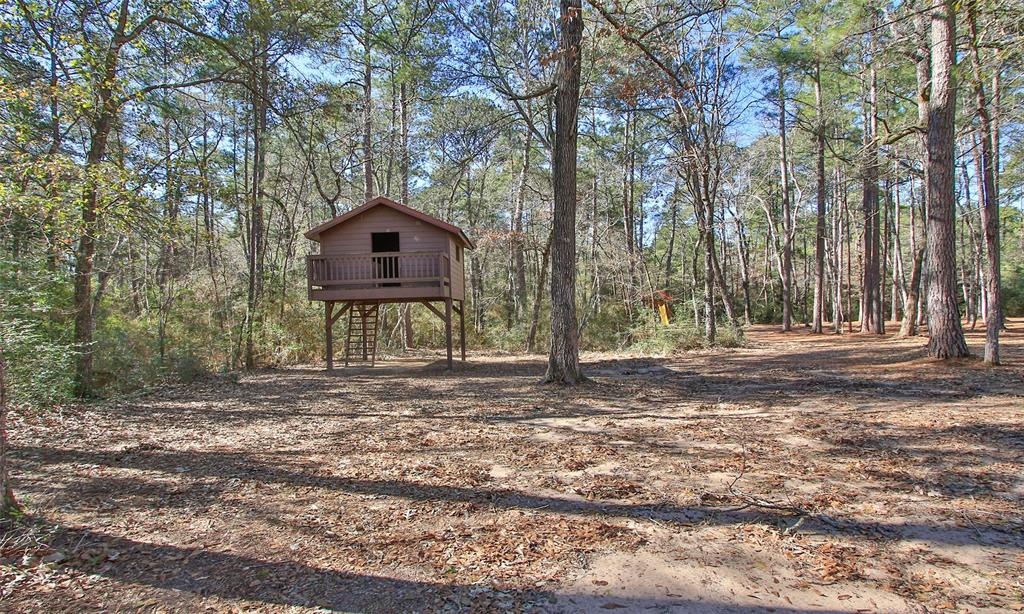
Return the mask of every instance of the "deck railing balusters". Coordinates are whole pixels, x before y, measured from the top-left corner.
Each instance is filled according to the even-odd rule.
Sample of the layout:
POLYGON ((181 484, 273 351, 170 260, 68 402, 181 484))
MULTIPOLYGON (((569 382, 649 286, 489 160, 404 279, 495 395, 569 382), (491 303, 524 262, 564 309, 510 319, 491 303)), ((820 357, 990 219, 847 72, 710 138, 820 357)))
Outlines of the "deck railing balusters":
POLYGON ((307 257, 307 281, 310 286, 343 285, 347 283, 358 285, 382 282, 389 283, 400 283, 404 280, 413 280, 420 282, 438 280, 442 285, 451 274, 451 266, 449 256, 443 252, 430 252, 396 253, 385 253, 352 254, 340 255, 311 255, 307 257))

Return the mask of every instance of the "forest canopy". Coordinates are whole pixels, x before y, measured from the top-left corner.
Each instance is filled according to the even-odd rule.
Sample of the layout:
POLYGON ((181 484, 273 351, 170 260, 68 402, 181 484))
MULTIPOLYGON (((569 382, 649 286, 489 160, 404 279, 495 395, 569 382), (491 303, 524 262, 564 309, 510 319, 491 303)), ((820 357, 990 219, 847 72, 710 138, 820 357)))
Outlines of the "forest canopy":
MULTIPOLYGON (((888 323, 905 334, 980 326, 1001 303, 1004 315, 1024 315, 1024 263, 1021 6, 1008 0, 970 0, 963 4, 907 2, 638 0, 585 2, 394 0, 251 2, 0 0, 0 335, 16 403, 43 404, 134 389, 168 378, 190 379, 203 372, 317 361, 323 358, 321 307, 307 299, 305 256, 317 250, 303 232, 380 194, 464 228, 478 246, 467 254, 467 324, 471 347, 546 352, 551 334, 551 292, 569 291, 580 348, 657 351, 739 341, 747 323, 775 323, 827 333, 882 332, 888 323), (672 298, 673 320, 665 327, 651 303, 658 290, 672 298), (573 200, 574 216, 556 221, 556 195, 573 200), (558 156, 573 137, 573 182, 558 156), (571 246, 573 284, 567 282, 565 246, 571 246), (576 67, 579 89, 567 86, 576 67)), ((390 306, 384 311, 380 342, 387 348, 439 345, 443 333, 426 310, 390 306)), ((957 339, 932 334, 933 354, 956 355, 957 339)))

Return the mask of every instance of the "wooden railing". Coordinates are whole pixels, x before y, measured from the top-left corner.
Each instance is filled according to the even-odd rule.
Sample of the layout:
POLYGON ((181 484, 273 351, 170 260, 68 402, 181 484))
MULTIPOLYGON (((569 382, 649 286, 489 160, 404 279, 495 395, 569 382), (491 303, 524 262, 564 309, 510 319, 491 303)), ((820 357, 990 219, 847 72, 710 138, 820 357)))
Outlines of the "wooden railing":
POLYGON ((310 289, 314 286, 327 287, 386 287, 394 285, 436 283, 442 286, 450 281, 450 263, 448 255, 442 252, 379 252, 363 254, 326 256, 322 255, 307 255, 307 276, 310 289))

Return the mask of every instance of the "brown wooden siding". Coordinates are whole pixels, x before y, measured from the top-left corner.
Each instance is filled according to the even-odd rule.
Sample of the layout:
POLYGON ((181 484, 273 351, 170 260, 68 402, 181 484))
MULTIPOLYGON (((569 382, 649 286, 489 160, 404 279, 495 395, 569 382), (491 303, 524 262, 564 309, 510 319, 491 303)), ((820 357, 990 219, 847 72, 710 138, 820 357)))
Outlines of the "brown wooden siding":
POLYGON ((371 235, 375 232, 398 232, 400 236, 400 252, 444 252, 451 242, 449 233, 436 227, 386 207, 379 206, 327 231, 321 236, 320 251, 321 255, 366 254, 372 252, 371 235))
POLYGON ((435 300, 449 296, 460 301, 465 299, 464 262, 467 256, 465 250, 456 258, 459 241, 445 230, 389 207, 380 206, 370 209, 320 234, 320 253, 307 258, 307 272, 310 300, 372 300, 393 301, 405 298, 435 300), (392 257, 384 254, 375 256, 372 252, 372 232, 399 232, 400 252, 394 256, 395 274, 382 278, 380 261, 391 262, 392 257), (398 284, 402 287, 388 287, 383 284, 398 284))
POLYGON ((461 257, 457 258, 458 243, 449 236, 448 245, 448 252, 451 265, 451 295, 454 300, 464 300, 465 296, 465 274, 464 276, 466 252, 463 248, 461 257))

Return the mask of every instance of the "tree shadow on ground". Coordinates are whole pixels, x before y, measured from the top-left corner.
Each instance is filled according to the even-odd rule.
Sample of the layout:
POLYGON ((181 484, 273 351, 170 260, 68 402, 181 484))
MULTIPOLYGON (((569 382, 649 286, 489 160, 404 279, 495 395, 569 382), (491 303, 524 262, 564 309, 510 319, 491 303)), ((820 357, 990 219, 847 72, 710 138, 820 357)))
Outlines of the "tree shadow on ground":
MULTIPOLYGON (((472 488, 403 481, 347 478, 310 471, 304 468, 265 464, 256 457, 240 453, 166 450, 153 446, 140 449, 113 451, 91 451, 37 447, 20 447, 15 450, 16 459, 38 471, 51 464, 82 463, 111 467, 180 474, 183 467, 191 477, 254 480, 269 484, 322 488, 337 492, 382 496, 418 501, 474 502, 500 508, 543 511, 549 513, 640 520, 654 520, 685 526, 696 525, 725 525, 765 522, 787 527, 797 520, 791 511, 771 509, 639 504, 533 495, 507 489, 472 488)), ((823 514, 804 515, 803 530, 824 535, 845 535, 897 540, 911 539, 926 542, 954 545, 999 545, 1019 550, 1024 549, 1024 539, 1015 525, 997 522, 975 523, 970 527, 933 523, 891 523, 833 518, 823 514)))
POLYGON ((587 385, 572 389, 536 385, 544 365, 539 361, 513 360, 470 365, 457 374, 439 374, 437 363, 382 370, 363 369, 349 373, 305 368, 257 371, 240 382, 213 380, 190 387, 186 398, 175 398, 173 390, 114 405, 108 409, 126 419, 158 424, 186 420, 216 424, 307 416, 329 418, 388 417, 395 419, 473 419, 483 422, 603 416, 693 420, 740 416, 710 410, 701 414, 672 412, 679 403, 719 404, 725 402, 769 410, 803 411, 793 406, 812 401, 828 402, 837 397, 848 403, 905 402, 961 402, 984 396, 1019 397, 1024 378, 1010 372, 999 378, 980 379, 970 372, 919 371, 883 378, 849 376, 828 367, 830 361, 804 353, 803 360, 824 360, 820 371, 777 365, 770 359, 758 362, 752 371, 749 356, 734 360, 728 355, 716 357, 715 369, 709 372, 706 365, 695 365, 700 371, 688 370, 685 360, 648 358, 600 360, 585 365, 595 380, 587 385), (389 410, 390 399, 414 406, 415 412, 403 416, 389 410))
MULTIPOLYGON (((454 584, 370 575, 321 567, 290 560, 275 560, 275 552, 260 558, 206 548, 196 548, 144 542, 82 528, 61 528, 54 532, 52 546, 72 554, 62 565, 123 583, 178 593, 172 600, 181 602, 183 592, 197 599, 211 598, 256 602, 264 604, 366 612, 437 611, 447 606, 457 611, 507 611, 584 612, 596 609, 620 609, 628 611, 696 611, 726 614, 745 612, 775 612, 799 614, 810 610, 782 607, 762 608, 724 604, 698 598, 637 598, 613 595, 605 597, 547 590, 502 589, 485 585, 454 584), (84 557, 76 556, 79 552, 102 553, 84 557)), ((104 609, 115 607, 136 607, 152 600, 153 594, 135 593, 138 603, 98 604, 104 609)), ((819 613, 841 612, 814 608, 819 613)), ((59 591, 48 596, 60 600, 59 591)), ((45 605, 46 596, 41 596, 39 605, 45 605)), ((165 592, 163 600, 172 598, 165 592)))

